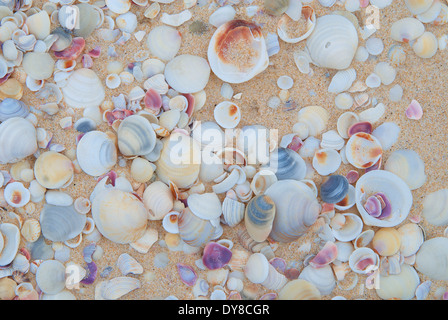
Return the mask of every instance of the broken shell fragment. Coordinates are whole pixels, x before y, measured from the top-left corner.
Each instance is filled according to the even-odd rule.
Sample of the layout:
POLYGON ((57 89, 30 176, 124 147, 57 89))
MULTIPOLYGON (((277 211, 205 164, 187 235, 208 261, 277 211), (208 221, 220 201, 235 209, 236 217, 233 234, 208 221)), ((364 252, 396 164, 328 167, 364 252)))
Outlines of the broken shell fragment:
POLYGON ((300 18, 298 21, 294 21, 290 16, 286 14, 282 16, 278 23, 277 30, 278 36, 284 41, 288 43, 297 43, 304 40, 310 36, 313 31, 316 24, 316 15, 313 8, 309 6, 302 6, 300 18))

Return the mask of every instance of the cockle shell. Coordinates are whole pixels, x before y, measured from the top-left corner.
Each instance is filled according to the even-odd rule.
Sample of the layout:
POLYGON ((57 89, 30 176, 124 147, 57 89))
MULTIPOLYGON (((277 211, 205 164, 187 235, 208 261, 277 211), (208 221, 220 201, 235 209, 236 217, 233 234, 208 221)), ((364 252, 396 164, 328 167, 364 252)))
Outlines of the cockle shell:
POLYGON ((57 206, 45 204, 40 216, 40 224, 42 231, 42 235, 47 239, 53 241, 66 241, 72 239, 81 233, 84 228, 86 221, 86 216, 78 213, 72 206, 57 206))
POLYGON ((156 134, 150 122, 140 115, 131 115, 123 120, 117 130, 118 142, 118 146, 121 153, 126 156, 148 155, 154 149, 156 142, 156 134))
POLYGON ((187 206, 179 215, 178 220, 179 234, 182 240, 191 246, 195 247, 199 247, 203 245, 212 239, 215 233, 216 229, 209 220, 205 220, 200 218, 193 214, 187 206))
POLYGON ((275 183, 268 188, 265 193, 274 201, 276 208, 276 212, 270 237, 276 241, 289 242, 296 240, 307 231, 310 226, 315 222, 320 211, 320 206, 313 191, 305 184, 301 182, 293 180, 282 180, 275 183))
POLYGON ((35 128, 31 122, 19 117, 14 117, 9 119, 8 119, 0 124, 0 139, 1 143, 0 154, 0 164, 14 163, 36 152, 38 148, 37 143, 37 134, 35 128))
POLYGON ((105 98, 105 91, 101 81, 94 71, 85 68, 81 68, 73 72, 68 79, 66 84, 62 89, 65 102, 69 107, 76 108, 84 108, 97 107, 101 105, 105 98))
POLYGON ((114 242, 123 244, 135 242, 144 235, 146 228, 148 215, 147 210, 141 201, 131 193, 125 192, 115 188, 109 188, 101 191, 94 198, 92 204, 92 214, 97 228, 105 237, 114 242))
POLYGON ((0 226, 0 236, 2 239, 2 250, 0 250, 0 266, 6 266, 10 264, 14 259, 16 255, 19 248, 20 240, 20 232, 18 228, 14 224, 8 223, 2 223, 0 226))
POLYGON ((36 273, 36 282, 41 291, 47 294, 56 294, 62 291, 65 287, 66 271, 64 266, 61 262, 54 260, 48 260, 41 263, 36 273))
POLYGON ((417 253, 416 256, 415 266, 417 270, 426 276, 433 280, 442 280, 446 281, 448 278, 448 238, 444 237, 435 237, 424 242, 417 253))
POLYGON ((404 221, 408 215, 412 206, 413 202, 412 194, 407 184, 400 178, 394 174, 383 170, 373 170, 363 175, 356 183, 356 203, 358 210, 362 217, 366 225, 385 227, 392 227, 397 225, 404 221), (383 193, 390 203, 391 207, 391 214, 388 218, 380 219, 374 217, 368 214, 364 207, 364 204, 367 198, 378 193, 383 193))
POLYGON ((309 106, 301 109, 298 113, 298 123, 304 123, 308 126, 309 132, 309 136, 316 136, 324 131, 328 123, 330 115, 327 110, 322 107, 318 106, 309 106))
POLYGON ((211 68, 217 77, 226 82, 231 83, 240 83, 248 81, 263 71, 268 67, 269 61, 265 40, 259 27, 253 23, 242 20, 232 20, 222 25, 216 30, 211 39, 208 49, 208 59, 211 68))
POLYGON ((23 102, 15 99, 7 98, 0 102, 0 122, 6 121, 7 119, 15 117, 26 118, 30 111, 29 107, 23 102))
POLYGON ((381 299, 392 299, 409 300, 413 298, 415 294, 415 291, 420 283, 419 275, 417 273, 414 268, 404 263, 401 267, 401 272, 396 275, 380 276, 379 281, 380 285, 376 292, 381 299))
POLYGON ((220 201, 218 197, 215 193, 205 193, 201 194, 194 194, 190 195, 187 199, 187 203, 189 208, 193 214, 202 219, 207 220, 213 220, 220 217, 222 210, 222 206, 220 201))
POLYGON ((369 168, 379 161, 382 155, 382 149, 381 145, 377 139, 371 135, 363 132, 359 132, 351 136, 349 140, 346 145, 346 155, 348 162, 357 168, 362 169, 369 168))
POLYGON ((306 174, 306 164, 304 160, 300 157, 298 153, 288 148, 277 148, 271 153, 267 169, 275 173, 278 180, 290 179, 297 180, 301 180, 305 178, 306 174))
POLYGON ((181 93, 194 93, 203 90, 209 81, 210 71, 210 66, 204 58, 194 55, 184 54, 176 57, 166 64, 164 74, 167 82, 172 88, 181 93))
POLYGON ((40 185, 48 189, 58 189, 67 185, 70 184, 73 179, 74 172, 74 168, 73 164, 71 160, 65 156, 59 153, 52 151, 48 151, 41 154, 37 159, 34 166, 34 171, 36 179, 40 185))
POLYGON ((415 151, 406 149, 398 150, 391 153, 388 158, 384 166, 384 169, 391 172, 395 174, 405 181, 408 185, 411 190, 414 190, 419 188, 426 182, 427 178, 425 172, 425 166, 423 161, 420 157, 415 151))
POLYGON ((315 12, 313 8, 309 6, 304 6, 300 8, 301 14, 298 21, 296 22, 287 14, 283 15, 279 21, 277 27, 277 32, 279 37, 284 41, 288 43, 297 43, 309 37, 313 31, 315 27, 316 23, 316 16, 315 12), (292 35, 290 35, 291 29, 295 29, 292 35), (291 28, 290 24, 295 25, 291 28))
POLYGON ((239 224, 244 218, 245 210, 245 204, 234 199, 227 197, 223 200, 222 207, 222 211, 224 219, 225 222, 231 227, 233 227, 239 224))
POLYGON ((320 188, 320 195, 322 200, 327 203, 337 203, 343 200, 347 194, 349 190, 349 184, 347 178, 341 175, 332 175, 324 182, 323 182, 320 188))
POLYGON ((397 229, 399 233, 401 238, 400 253, 405 257, 411 256, 417 252, 420 248, 424 241, 424 234, 422 228, 418 225, 414 223, 409 223, 404 225, 397 229))
POLYGON ((260 242, 265 241, 269 235, 271 231, 276 209, 274 203, 270 197, 266 195, 260 195, 255 197, 247 204, 245 212, 245 225, 248 233, 255 241, 260 242))
POLYGON ((431 193, 426 196, 423 202, 423 209, 422 213, 424 217, 430 224, 438 226, 444 226, 448 224, 448 189, 441 189, 431 193))
POLYGON ((109 171, 117 163, 117 152, 114 141, 105 133, 98 131, 90 131, 84 135, 78 143, 77 148, 77 160, 82 170, 86 173, 92 176, 99 176, 109 171))
POLYGON ((396 41, 408 43, 409 42, 415 40, 423 34, 425 29, 424 25, 418 19, 407 17, 409 18, 404 18, 393 23, 390 29, 390 34, 392 39, 396 41))
POLYGON ((310 282, 302 279, 297 279, 289 282, 283 287, 279 293, 279 300, 320 300, 321 296, 320 292, 316 286, 310 282))
POLYGON ((355 55, 358 45, 358 37, 357 32, 353 24, 346 18, 340 15, 330 14, 318 18, 316 22, 316 26, 311 34, 306 41, 306 47, 314 64, 320 67, 340 70, 347 69, 350 65, 355 55))
POLYGON ((174 200, 173 195, 170 189, 167 185, 160 181, 155 181, 148 186, 143 194, 143 202, 145 206, 149 211, 148 218, 151 220, 160 220, 173 209, 174 204, 174 200))
POLYGON ((33 243, 33 242, 37 241, 41 234, 41 229, 39 221, 35 219, 27 219, 23 224, 22 228, 21 229, 21 234, 27 242, 33 243))
POLYGON ((328 264, 320 268, 315 268, 311 265, 307 265, 302 271, 299 276, 299 278, 307 281, 315 285, 322 295, 329 295, 333 290, 336 286, 336 283, 332 268, 328 264))
POLYGON ((347 69, 338 71, 333 77, 330 83, 328 90, 328 92, 335 93, 337 94, 348 90, 352 85, 355 80, 357 75, 355 69, 351 68, 347 69))

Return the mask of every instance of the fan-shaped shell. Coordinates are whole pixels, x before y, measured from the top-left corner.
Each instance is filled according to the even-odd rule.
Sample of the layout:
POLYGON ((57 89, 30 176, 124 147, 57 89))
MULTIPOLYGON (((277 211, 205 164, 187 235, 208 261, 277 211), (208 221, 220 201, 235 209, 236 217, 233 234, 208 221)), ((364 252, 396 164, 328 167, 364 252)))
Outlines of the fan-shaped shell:
POLYGON ((131 115, 123 120, 120 125, 117 132, 118 140, 118 146, 121 153, 126 156, 148 155, 154 148, 156 143, 156 135, 154 130, 149 121, 140 115, 131 115))
POLYGON ((78 143, 77 148, 77 160, 82 170, 86 173, 92 176, 99 176, 109 171, 117 163, 117 152, 114 141, 108 137, 108 135, 99 131, 90 131, 84 135, 78 143))
POLYGON ((95 72, 90 69, 82 68, 73 72, 68 79, 66 85, 61 89, 64 96, 65 103, 70 107, 75 108, 82 108, 97 107, 101 105, 105 98, 105 91, 101 81, 95 72))
POLYGON ((287 179, 300 180, 304 179, 306 175, 306 164, 304 160, 300 157, 298 153, 288 148, 278 148, 271 153, 270 158, 269 164, 267 169, 275 173, 278 180, 283 180, 287 179))
POLYGON ((392 299, 409 300, 413 298, 415 294, 415 291, 420 283, 419 277, 417 273, 413 267, 406 264, 402 264, 401 267, 401 272, 396 275, 380 276, 379 281, 380 285, 376 292, 381 299, 392 299))
POLYGON ((265 40, 260 27, 251 22, 240 20, 232 20, 222 25, 216 30, 211 39, 208 49, 208 59, 212 70, 218 78, 229 83, 240 83, 248 81, 263 71, 268 67, 269 61, 265 40))
POLYGON ((424 217, 430 224, 438 226, 443 226, 448 224, 448 189, 441 189, 431 193, 426 196, 423 202, 423 209, 422 213, 424 217))
POLYGON ((137 197, 130 193, 114 188, 109 188, 103 190, 96 195, 92 203, 92 216, 98 229, 105 237, 114 242, 122 244, 135 242, 144 235, 146 228, 148 215, 147 210, 141 201, 137 197))
POLYGON ((16 117, 25 118, 29 113, 29 107, 23 102, 19 100, 8 98, 7 98, 0 102, 0 122, 2 122, 10 118, 16 117))
POLYGON ((424 33, 425 29, 424 25, 418 20, 414 18, 408 17, 409 18, 404 18, 393 23, 390 29, 390 34, 392 39, 396 41, 403 42, 409 42, 414 40, 421 36, 424 33))
POLYGON ((38 150, 37 139, 37 135, 36 130, 32 123, 29 121, 19 117, 14 117, 9 119, 8 119, 0 124, 0 164, 13 163, 23 159, 28 156, 33 154, 38 150))
POLYGON ((301 279, 297 279, 287 283, 281 290, 279 293, 279 299, 282 300, 320 300, 321 296, 320 292, 316 286, 308 281, 301 279))
POLYGON ((309 132, 309 136, 316 136, 324 131, 328 123, 330 116, 327 110, 319 106, 309 106, 301 109, 298 113, 298 123, 304 123, 308 126, 309 132))
POLYGON ((68 158, 62 154, 52 151, 48 151, 41 154, 37 159, 34 166, 34 171, 36 180, 38 181, 40 185, 48 189, 58 189, 65 186, 71 182, 73 178, 74 172, 74 167, 72 161, 68 158))
POLYGON ((384 169, 391 172, 395 174, 405 181, 408 185, 411 190, 414 190, 419 188, 425 183, 427 178, 425 173, 425 169, 424 162, 416 152, 412 150, 402 149, 404 150, 397 150, 391 153, 388 158, 384 166, 384 169))
POLYGON ((189 208, 185 208, 179 215, 178 221, 179 233, 182 240, 188 244, 194 247, 199 247, 205 244, 212 239, 215 233, 216 229, 209 220, 205 220, 200 218, 193 214, 189 208))
POLYGON ((276 241, 289 242, 296 240, 307 231, 310 226, 315 222, 320 211, 320 206, 313 191, 305 184, 301 182, 293 180, 282 180, 275 183, 268 188, 265 193, 274 201, 276 208, 276 212, 270 237, 276 241))
POLYGON ((149 215, 148 216, 150 220, 160 220, 173 209, 174 204, 174 200, 173 195, 170 189, 167 185, 160 181, 155 181, 148 186, 143 194, 143 202, 145 206, 149 211, 149 215))
POLYGON ((314 64, 320 67, 334 69, 342 70, 349 67, 355 55, 358 45, 358 37, 357 32, 353 24, 346 18, 340 15, 330 14, 318 18, 316 22, 316 26, 311 34, 306 41, 306 46, 314 64))
POLYGON ((268 237, 272 229, 272 226, 275 215, 275 205, 271 198, 266 195, 260 195, 253 198, 247 205, 245 212, 245 223, 246 229, 249 234, 255 241, 260 242, 265 241, 268 237))
POLYGON ((62 291, 65 287, 65 276, 66 270, 64 266, 61 262, 54 260, 48 260, 41 263, 36 273, 36 282, 38 286, 43 293, 50 294, 56 294, 62 291))
POLYGON ((2 243, 0 253, 0 266, 5 266, 11 263, 15 257, 19 248, 20 240, 20 232, 18 228, 14 224, 8 223, 2 223, 0 226, 0 236, 2 243))
POLYGON ((86 215, 79 214, 74 208, 73 206, 56 206, 48 204, 45 204, 40 215, 40 222, 42 234, 46 239, 53 241, 58 241, 63 242, 74 238, 82 232, 86 223, 86 215))
POLYGON ((431 279, 436 280, 448 280, 448 238, 444 237, 438 237, 427 240, 423 243, 416 255, 415 268, 420 272, 431 279))

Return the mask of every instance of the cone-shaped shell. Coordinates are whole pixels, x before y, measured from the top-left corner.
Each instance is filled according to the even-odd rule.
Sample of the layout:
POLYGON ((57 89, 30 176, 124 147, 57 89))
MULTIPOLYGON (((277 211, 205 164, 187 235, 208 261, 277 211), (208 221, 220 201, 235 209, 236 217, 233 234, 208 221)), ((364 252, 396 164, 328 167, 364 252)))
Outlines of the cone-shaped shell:
POLYGON ((0 124, 0 164, 13 163, 23 159, 24 158, 35 153, 38 150, 36 129, 31 122, 19 117, 15 117, 8 119, 0 124))
POLYGON ((52 151, 48 151, 41 154, 36 161, 34 167, 34 172, 36 180, 38 181, 40 185, 48 189, 57 189, 61 188, 65 186, 72 181, 74 173, 74 168, 73 164, 71 160, 65 156, 59 153, 52 151))
POLYGON ((248 204, 245 211, 245 225, 247 230, 249 234, 255 241, 260 242, 265 241, 269 235, 272 229, 272 226, 275 215, 275 204, 269 196, 265 195, 260 195, 253 198, 248 204))
POLYGON ((109 138, 105 133, 98 131, 90 131, 82 137, 77 146, 77 160, 82 170, 86 173, 92 176, 99 176, 109 171, 116 164, 117 158, 117 152, 114 141, 109 138))
POLYGON ((117 132, 118 138, 118 146, 121 153, 126 156, 144 155, 148 154, 154 149, 156 142, 156 135, 153 128, 148 120, 139 115, 132 115, 123 120, 120 125, 117 132))
POLYGON ((67 83, 62 89, 65 101, 68 106, 74 108, 80 108, 99 107, 104 100, 105 96, 105 91, 101 81, 95 72, 90 69, 83 68, 75 71, 71 74, 67 81, 67 83))
POLYGON ((141 201, 137 197, 130 193, 113 188, 107 188, 96 195, 92 203, 92 214, 97 228, 104 236, 113 242, 123 244, 135 242, 143 236, 145 232, 147 223, 147 210, 141 201))
POLYGON ((47 239, 53 241, 66 241, 74 238, 82 232, 86 223, 86 215, 79 214, 74 208, 73 206, 57 206, 45 204, 40 215, 40 223, 43 236, 47 239))

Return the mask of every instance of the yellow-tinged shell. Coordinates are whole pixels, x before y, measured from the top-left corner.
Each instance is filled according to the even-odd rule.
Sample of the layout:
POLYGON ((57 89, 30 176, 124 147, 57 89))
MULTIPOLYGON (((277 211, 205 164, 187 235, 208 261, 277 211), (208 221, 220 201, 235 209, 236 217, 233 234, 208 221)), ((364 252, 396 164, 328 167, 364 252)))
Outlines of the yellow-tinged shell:
POLYGON ((17 283, 11 279, 6 277, 1 279, 0 280, 0 300, 11 300, 16 296, 15 293, 15 288, 17 287, 17 283))
POLYGON ((143 195, 143 202, 145 206, 149 211, 149 215, 148 216, 150 220, 160 220, 173 209, 174 203, 174 198, 171 189, 167 185, 160 181, 156 181, 148 186, 145 191, 143 195))
POLYGON ((380 276, 379 281, 380 285, 376 292, 381 299, 394 299, 409 300, 413 298, 415 294, 415 291, 420 282, 419 276, 413 267, 406 264, 401 265, 401 271, 398 275, 380 276))
POLYGON ((298 123, 305 123, 308 127, 310 136, 316 136, 323 132, 326 129, 330 116, 327 110, 322 107, 318 106, 309 106, 301 109, 298 113, 298 123))
POLYGON ((279 293, 279 300, 321 300, 321 295, 319 291, 316 286, 309 282, 305 280, 298 279, 291 281, 284 286, 279 293))
POLYGON ((3 100, 7 98, 11 98, 14 99, 19 100, 22 98, 23 94, 23 87, 21 83, 17 80, 14 78, 10 78, 4 83, 0 86, 0 100, 3 100))
POLYGON ((247 230, 250 235, 255 241, 260 242, 265 241, 269 235, 272 229, 272 226, 275 215, 275 204, 271 198, 266 195, 260 195, 253 198, 248 204, 245 211, 245 225, 247 230))
POLYGON ((35 163, 34 170, 36 180, 38 181, 40 185, 48 189, 58 189, 65 186, 71 182, 74 174, 74 168, 73 164, 71 160, 65 156, 59 153, 53 151, 49 151, 41 154, 38 158, 35 163))
POLYGON ((38 240, 39 237, 41 233, 41 229, 39 221, 35 219, 27 219, 23 224, 21 231, 22 236, 24 237, 26 241, 32 243, 38 240))
POLYGON ((405 0, 405 3, 408 9, 411 13, 415 15, 423 13, 428 10, 431 6, 433 4, 434 0, 405 0))
POLYGON ((396 229, 392 228, 380 228, 375 234, 372 240, 372 247, 379 255, 384 256, 391 256, 398 252, 400 248, 401 244, 401 238, 400 234, 396 229))
POLYGON ((437 38, 433 33, 429 32, 424 32, 415 42, 412 47, 417 56, 418 56, 422 58, 428 59, 432 57, 436 54, 438 47, 438 42, 437 38))

